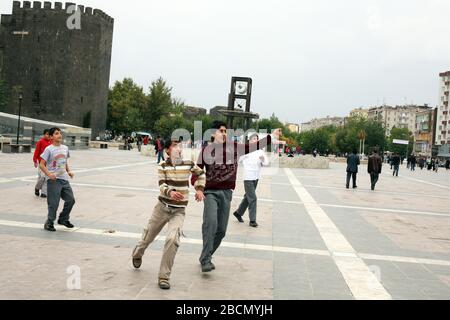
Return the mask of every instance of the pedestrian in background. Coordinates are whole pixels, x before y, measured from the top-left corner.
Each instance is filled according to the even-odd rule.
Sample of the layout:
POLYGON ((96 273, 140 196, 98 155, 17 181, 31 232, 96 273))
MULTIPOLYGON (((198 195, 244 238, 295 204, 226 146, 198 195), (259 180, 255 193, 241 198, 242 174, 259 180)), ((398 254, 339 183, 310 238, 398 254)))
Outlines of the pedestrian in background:
POLYGON ((393 172, 393 176, 398 176, 400 163, 401 161, 400 156, 396 153, 395 152, 392 158, 393 172))
POLYGON ((370 174, 371 182, 371 190, 374 190, 377 182, 379 178, 379 174, 381 174, 382 166, 382 162, 381 158, 378 154, 378 149, 374 148, 371 155, 368 160, 368 173, 370 174))
POLYGON ((360 163, 360 160, 358 155, 356 149, 353 149, 351 153, 347 156, 347 167, 346 171, 347 173, 346 184, 346 188, 349 189, 350 179, 351 177, 353 184, 353 188, 357 188, 356 182, 358 170, 358 167, 360 163))
POLYGON ((33 157, 33 161, 35 168, 38 168, 38 176, 37 181, 35 187, 35 195, 43 198, 47 198, 47 192, 46 175, 41 169, 39 165, 41 160, 40 156, 48 146, 52 144, 51 139, 49 133, 49 129, 44 129, 42 138, 37 142, 35 150, 33 157))

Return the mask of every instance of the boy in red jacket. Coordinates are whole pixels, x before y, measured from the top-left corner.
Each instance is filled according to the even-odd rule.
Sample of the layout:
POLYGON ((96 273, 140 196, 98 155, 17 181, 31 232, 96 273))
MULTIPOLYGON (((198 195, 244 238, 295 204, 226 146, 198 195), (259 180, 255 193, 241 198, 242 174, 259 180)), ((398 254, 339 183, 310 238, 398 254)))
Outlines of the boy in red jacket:
POLYGON ((41 159, 40 156, 48 146, 52 144, 51 138, 49 134, 49 129, 45 129, 43 133, 43 137, 37 142, 35 151, 33 157, 33 161, 35 168, 38 168, 38 177, 37 182, 35 186, 35 195, 38 196, 40 195, 43 199, 47 197, 47 185, 45 182, 45 175, 40 168, 39 165, 41 159), (41 189, 41 195, 38 193, 41 189))

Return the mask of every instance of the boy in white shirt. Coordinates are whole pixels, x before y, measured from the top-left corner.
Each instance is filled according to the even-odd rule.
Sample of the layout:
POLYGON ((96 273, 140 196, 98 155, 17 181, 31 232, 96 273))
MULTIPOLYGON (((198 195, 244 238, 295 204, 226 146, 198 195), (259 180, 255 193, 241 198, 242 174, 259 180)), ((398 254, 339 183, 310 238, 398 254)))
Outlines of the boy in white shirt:
MULTIPOLYGON (((245 195, 238 209, 233 214, 239 222, 244 222, 242 217, 248 207, 249 210, 249 217, 250 219, 249 226, 253 227, 257 227, 258 225, 256 221, 257 203, 256 188, 260 177, 261 167, 269 165, 269 160, 264 150, 257 150, 241 157, 239 161, 244 165, 244 181, 245 195)), ((250 136, 250 143, 255 143, 258 139, 258 135, 255 133, 250 136)))

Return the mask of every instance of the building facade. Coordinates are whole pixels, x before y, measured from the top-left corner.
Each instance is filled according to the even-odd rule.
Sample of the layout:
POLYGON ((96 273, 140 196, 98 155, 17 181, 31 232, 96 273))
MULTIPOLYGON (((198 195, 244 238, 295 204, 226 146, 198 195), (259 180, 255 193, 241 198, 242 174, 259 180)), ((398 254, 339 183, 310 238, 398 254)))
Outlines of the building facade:
POLYGON ((392 106, 382 105, 384 106, 374 107, 369 109, 368 114, 368 119, 369 119, 381 122, 385 130, 386 136, 390 136, 393 127, 400 128, 407 128, 410 132, 414 133, 416 124, 416 114, 422 111, 431 110, 427 105, 422 106, 414 105, 397 106, 393 107, 392 106))
POLYGON ((8 95, 8 103, 3 112, 18 114, 18 92, 23 93, 22 115, 32 118, 55 122, 62 122, 77 126, 92 128, 92 135, 95 137, 105 129, 106 123, 113 31, 114 20, 100 10, 68 3, 55 2, 53 6, 51 2, 25 2, 13 1, 12 14, 2 14, 0 25, 0 78, 6 83, 8 95), (75 17, 80 24, 70 24, 75 17), (77 9, 76 13, 70 10, 77 9))
POLYGON ((369 110, 369 108, 365 108, 359 107, 361 108, 356 108, 352 110, 349 114, 349 117, 356 117, 366 119, 368 118, 369 110))
POLYGON ((207 110, 203 108, 199 107, 187 106, 185 106, 183 110, 183 116, 186 118, 190 118, 198 116, 202 116, 207 114, 207 110))
POLYGON ((436 145, 440 147, 446 144, 450 144, 450 127, 449 104, 450 80, 450 71, 440 73, 439 88, 440 93, 439 98, 439 104, 437 112, 436 127, 436 145))
MULTIPOLYGON (((63 138, 63 144, 67 145, 70 149, 88 149, 91 135, 91 129, 79 127, 67 124, 50 122, 26 117, 21 117, 19 127, 19 143, 29 144, 34 148, 36 144, 42 136, 44 129, 49 129, 53 127, 58 127, 62 130, 63 138)), ((16 142, 17 129, 18 125, 18 116, 16 115, 4 113, 0 112, 0 136, 7 138, 11 138, 14 143, 16 142)))
POLYGON ((314 130, 325 126, 332 125, 337 127, 341 127, 344 126, 345 122, 345 117, 332 117, 328 116, 324 118, 316 118, 308 122, 304 123, 301 124, 300 129, 301 132, 305 131, 314 130))
POLYGON ((432 148, 435 143, 435 138, 436 116, 437 108, 428 110, 420 111, 416 113, 416 121, 414 133, 414 138, 415 142, 414 147, 414 152, 420 154, 424 155, 431 156, 432 152, 432 148))
POLYGON ((300 131, 300 126, 297 124, 291 123, 287 123, 285 124, 289 131, 293 133, 299 133, 300 131))

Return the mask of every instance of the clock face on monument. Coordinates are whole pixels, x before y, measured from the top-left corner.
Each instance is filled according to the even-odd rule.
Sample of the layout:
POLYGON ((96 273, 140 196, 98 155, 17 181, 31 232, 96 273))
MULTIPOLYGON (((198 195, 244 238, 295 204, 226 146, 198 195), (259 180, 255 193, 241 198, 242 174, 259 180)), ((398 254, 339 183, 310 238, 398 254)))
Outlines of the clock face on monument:
POLYGON ((235 94, 240 95, 247 95, 248 87, 248 86, 247 82, 239 81, 237 81, 235 87, 235 94))

